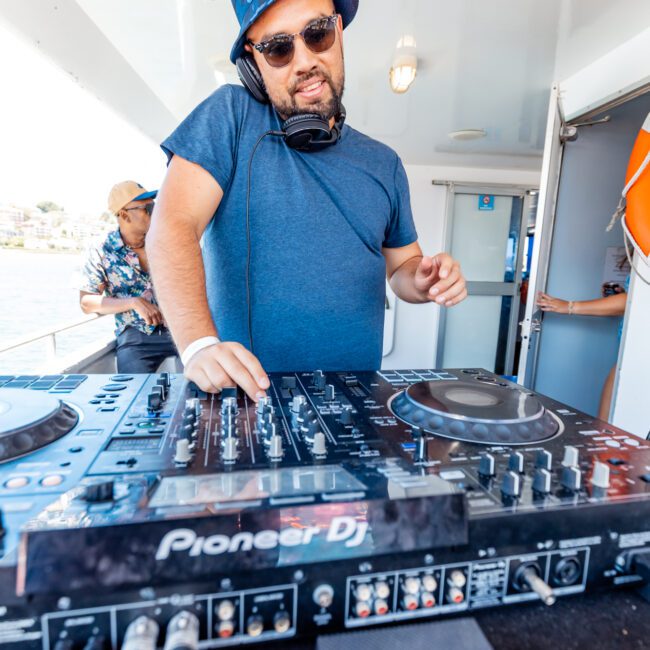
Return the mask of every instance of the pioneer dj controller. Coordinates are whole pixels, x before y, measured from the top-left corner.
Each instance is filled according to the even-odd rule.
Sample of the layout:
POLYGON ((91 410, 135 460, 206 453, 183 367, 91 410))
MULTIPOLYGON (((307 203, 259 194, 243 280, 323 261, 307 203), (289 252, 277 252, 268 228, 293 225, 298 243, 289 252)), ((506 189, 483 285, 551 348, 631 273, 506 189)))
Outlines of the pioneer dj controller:
POLYGON ((647 442, 482 370, 275 373, 267 397, 255 404, 233 388, 209 396, 177 375, 68 375, 0 377, 0 645, 23 650, 128 650, 212 648, 318 634, 541 599, 549 605, 561 596, 644 581, 638 564, 650 551, 650 446, 647 442))

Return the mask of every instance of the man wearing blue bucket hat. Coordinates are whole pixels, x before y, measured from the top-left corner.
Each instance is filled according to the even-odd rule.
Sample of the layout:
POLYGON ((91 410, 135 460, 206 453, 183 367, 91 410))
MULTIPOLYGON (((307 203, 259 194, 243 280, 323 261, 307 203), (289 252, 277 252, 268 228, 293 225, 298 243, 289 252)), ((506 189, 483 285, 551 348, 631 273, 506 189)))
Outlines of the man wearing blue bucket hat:
POLYGON ((265 371, 379 369, 381 363, 386 276, 396 294, 405 301, 453 306, 467 295, 459 265, 447 253, 423 257, 413 222, 406 173, 396 152, 346 125, 342 99, 344 85, 343 30, 355 17, 359 0, 231 0, 241 28, 230 53, 244 86, 224 85, 198 106, 162 145, 170 163, 146 244, 158 295, 183 360, 186 376, 210 393, 228 385, 239 385, 256 401, 270 385, 265 371))

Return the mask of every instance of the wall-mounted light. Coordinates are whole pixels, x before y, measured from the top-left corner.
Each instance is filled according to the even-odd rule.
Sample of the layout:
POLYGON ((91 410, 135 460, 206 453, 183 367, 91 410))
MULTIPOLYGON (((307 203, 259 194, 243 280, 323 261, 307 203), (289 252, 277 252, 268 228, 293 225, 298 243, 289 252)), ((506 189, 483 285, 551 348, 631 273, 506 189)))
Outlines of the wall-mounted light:
POLYGON ((417 72, 416 42, 414 37, 406 35, 401 38, 398 42, 393 61, 389 74, 390 85, 393 92, 400 94, 405 93, 413 82, 416 76, 417 72))

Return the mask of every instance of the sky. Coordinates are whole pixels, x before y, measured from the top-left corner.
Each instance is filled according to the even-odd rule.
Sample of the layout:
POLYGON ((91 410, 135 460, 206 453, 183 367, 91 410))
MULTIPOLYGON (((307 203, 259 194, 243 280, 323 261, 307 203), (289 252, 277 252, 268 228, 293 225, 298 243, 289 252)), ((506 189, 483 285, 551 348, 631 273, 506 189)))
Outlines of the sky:
POLYGON ((32 206, 43 200, 54 201, 71 213, 100 215, 106 208, 107 197, 113 183, 132 178, 149 189, 158 189, 165 172, 165 156, 155 142, 133 127, 109 107, 81 87, 68 75, 4 23, 0 22, 0 205, 32 206))

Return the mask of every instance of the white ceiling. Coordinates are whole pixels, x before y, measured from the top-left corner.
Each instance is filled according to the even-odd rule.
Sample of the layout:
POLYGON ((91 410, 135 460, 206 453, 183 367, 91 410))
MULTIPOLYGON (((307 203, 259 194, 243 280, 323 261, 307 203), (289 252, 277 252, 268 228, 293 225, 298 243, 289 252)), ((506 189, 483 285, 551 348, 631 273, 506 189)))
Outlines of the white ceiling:
MULTIPOLYGON (((562 79, 650 24, 649 0, 407 0, 361 0, 358 16, 345 33, 347 78, 345 101, 349 124, 395 148, 407 164, 536 169, 540 168, 549 89, 554 78, 562 79), (388 73, 396 43, 403 34, 413 34, 418 44, 419 75, 406 95, 394 95, 388 87, 388 73), (478 141, 458 143, 447 138, 450 131, 468 128, 485 128, 488 137, 478 141)), ((229 0, 42 0, 38 3, 21 0, 0 0, 0 13, 81 82, 158 142, 200 101, 216 88, 214 69, 225 72, 227 81, 237 80, 227 58, 238 28, 229 0)))

